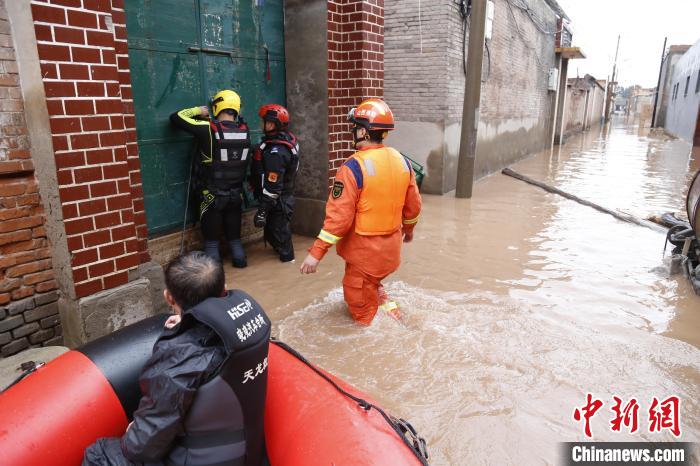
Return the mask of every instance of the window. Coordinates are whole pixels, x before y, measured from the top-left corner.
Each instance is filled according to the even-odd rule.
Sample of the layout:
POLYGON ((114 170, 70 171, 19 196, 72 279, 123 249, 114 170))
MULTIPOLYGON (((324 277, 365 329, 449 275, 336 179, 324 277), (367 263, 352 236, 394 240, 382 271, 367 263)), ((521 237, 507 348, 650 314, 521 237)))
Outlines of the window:
POLYGON ((700 68, 698 71, 698 75, 696 84, 695 93, 699 93, 700 91, 700 68))
POLYGON ((686 97, 688 94, 690 80, 690 76, 689 75, 686 79, 686 81, 684 93, 684 97, 686 97))
POLYGON ((672 96, 672 100, 676 100, 678 88, 678 83, 676 83, 673 87, 672 96))

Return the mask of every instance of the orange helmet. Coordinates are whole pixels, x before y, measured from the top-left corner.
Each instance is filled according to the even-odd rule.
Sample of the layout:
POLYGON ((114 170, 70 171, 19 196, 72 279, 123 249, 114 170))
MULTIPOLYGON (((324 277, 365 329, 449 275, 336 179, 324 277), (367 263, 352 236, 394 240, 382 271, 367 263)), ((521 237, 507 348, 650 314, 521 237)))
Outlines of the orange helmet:
POLYGON ((261 119, 265 121, 272 121, 277 124, 279 129, 287 129, 290 119, 288 110, 284 107, 278 104, 268 104, 261 107, 260 108, 258 113, 261 119))
POLYGON ((348 116, 348 120, 354 124, 365 128, 368 130, 386 131, 394 129, 394 119, 393 114, 389 107, 383 100, 376 98, 372 98, 363 101, 356 108, 352 108, 348 116))

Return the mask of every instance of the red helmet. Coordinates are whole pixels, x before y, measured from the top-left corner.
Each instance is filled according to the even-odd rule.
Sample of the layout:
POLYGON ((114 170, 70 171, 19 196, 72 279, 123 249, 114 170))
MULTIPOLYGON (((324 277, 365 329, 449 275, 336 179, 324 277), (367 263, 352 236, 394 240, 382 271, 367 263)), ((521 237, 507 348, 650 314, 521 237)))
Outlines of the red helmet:
POLYGON ((394 129, 394 119, 393 114, 389 107, 383 100, 376 98, 373 98, 362 101, 356 108, 351 109, 347 119, 356 125, 365 127, 368 130, 386 131, 394 129))
POLYGON ((278 129, 287 129, 290 119, 288 110, 284 107, 280 105, 276 104, 268 104, 260 107, 258 114, 263 121, 273 121, 278 125, 278 129))

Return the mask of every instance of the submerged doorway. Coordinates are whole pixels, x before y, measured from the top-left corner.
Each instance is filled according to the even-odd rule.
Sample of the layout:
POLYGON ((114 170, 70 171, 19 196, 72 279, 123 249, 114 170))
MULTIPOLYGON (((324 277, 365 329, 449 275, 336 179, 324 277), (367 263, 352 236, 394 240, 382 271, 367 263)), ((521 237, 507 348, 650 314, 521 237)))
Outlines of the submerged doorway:
MULTIPOLYGON (((228 88, 240 93, 242 100, 241 114, 251 126, 254 140, 259 134, 256 108, 265 103, 286 103, 283 0, 125 0, 128 48, 146 217, 150 237, 172 232, 182 226, 191 158, 194 151, 192 137, 169 126, 169 114, 179 109, 205 104, 220 89, 228 88)), ((190 210, 189 221, 194 221, 195 214, 190 210)))

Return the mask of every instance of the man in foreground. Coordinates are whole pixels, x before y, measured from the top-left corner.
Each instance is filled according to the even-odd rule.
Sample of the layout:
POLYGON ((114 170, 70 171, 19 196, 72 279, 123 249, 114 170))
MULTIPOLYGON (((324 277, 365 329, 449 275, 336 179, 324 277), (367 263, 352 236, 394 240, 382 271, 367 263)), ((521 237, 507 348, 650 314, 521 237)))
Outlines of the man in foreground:
POLYGON ((200 466, 216 464, 260 466, 263 455, 263 420, 267 382, 267 360, 270 331, 270 321, 254 298, 239 290, 226 292, 223 268, 219 262, 200 251, 176 258, 165 270, 166 283, 165 298, 175 313, 166 323, 166 329, 154 345, 153 354, 144 367, 139 380, 143 395, 125 434, 120 438, 102 438, 86 450, 83 465, 98 465, 123 466, 143 463, 200 466))

